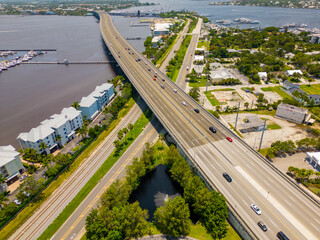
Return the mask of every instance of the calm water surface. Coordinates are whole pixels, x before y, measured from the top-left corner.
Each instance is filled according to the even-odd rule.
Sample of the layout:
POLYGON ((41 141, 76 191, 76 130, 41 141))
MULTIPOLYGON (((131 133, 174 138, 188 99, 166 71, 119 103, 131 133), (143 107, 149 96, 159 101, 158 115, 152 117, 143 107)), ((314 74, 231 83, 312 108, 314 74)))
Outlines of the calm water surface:
MULTIPOLYGON (((79 101, 93 91, 95 87, 113 78, 115 74, 110 65, 104 64, 72 65, 26 65, 22 64, 0 74, 0 145, 6 145, 11 144, 18 148, 20 147, 16 139, 20 132, 28 131, 32 128, 38 126, 40 122, 54 114, 60 112, 62 108, 70 106, 75 101, 79 101)), ((70 61, 107 61, 104 44, 100 35, 99 25, 94 17, 45 16, 0 16, 0 49, 57 49, 56 53, 52 52, 34 58, 33 61, 45 61, 54 62, 66 59, 70 61)), ((118 17, 113 19, 120 32, 129 37, 150 35, 149 27, 129 28, 129 22, 137 20, 118 17)), ((142 52, 144 39, 131 42, 142 52)))

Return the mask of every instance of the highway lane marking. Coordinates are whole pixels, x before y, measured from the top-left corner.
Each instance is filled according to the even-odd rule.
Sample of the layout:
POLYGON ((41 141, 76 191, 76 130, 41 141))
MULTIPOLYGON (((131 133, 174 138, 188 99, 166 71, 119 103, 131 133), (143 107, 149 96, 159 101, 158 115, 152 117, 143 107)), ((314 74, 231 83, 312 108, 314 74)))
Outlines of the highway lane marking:
MULTIPOLYGON (((288 230, 292 232, 290 229, 288 230)), ((220 158, 220 160, 221 160, 221 159, 220 158)), ((280 221, 281 223, 281 220, 280 221)))
MULTIPOLYGON (((287 216, 286 219, 294 226, 305 236, 306 236, 308 240, 314 240, 318 239, 311 233, 309 229, 308 229, 302 224, 274 198, 273 199, 272 195, 263 188, 248 174, 239 166, 235 166, 236 169, 255 189, 268 199, 268 200, 283 216, 287 216)), ((263 205, 268 208, 265 204, 263 205)), ((263 203, 261 200, 260 201, 263 203)))
POLYGON ((285 199, 284 200, 288 205, 292 206, 292 204, 285 199))
MULTIPOLYGON (((105 191, 111 184, 116 178, 119 174, 120 173, 115 173, 112 177, 112 178, 108 180, 108 181, 94 198, 81 214, 68 230, 63 236, 61 239, 65 239, 69 234, 82 219, 81 215, 86 215, 86 214, 98 200, 105 191)), ((141 142, 147 141, 156 131, 155 129, 152 129, 150 133, 145 136, 141 142)), ((123 164, 121 164, 120 168, 124 169, 132 159, 134 157, 130 157, 126 159, 123 164)), ((137 145, 139 146, 134 149, 135 151, 137 148, 141 149, 142 146, 137 145)))

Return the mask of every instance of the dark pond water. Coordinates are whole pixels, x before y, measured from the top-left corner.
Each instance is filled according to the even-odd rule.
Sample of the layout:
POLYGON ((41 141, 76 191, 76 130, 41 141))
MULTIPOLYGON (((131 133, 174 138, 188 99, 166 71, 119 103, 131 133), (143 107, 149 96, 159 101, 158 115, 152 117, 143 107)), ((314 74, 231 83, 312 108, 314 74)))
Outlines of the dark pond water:
POLYGON ((139 187, 132 195, 130 201, 131 202, 139 201, 141 209, 147 209, 149 212, 149 220, 153 220, 153 215, 157 207, 164 205, 165 199, 169 198, 173 198, 176 196, 181 195, 183 191, 179 185, 170 178, 170 175, 165 165, 159 165, 149 173, 143 178, 139 187))

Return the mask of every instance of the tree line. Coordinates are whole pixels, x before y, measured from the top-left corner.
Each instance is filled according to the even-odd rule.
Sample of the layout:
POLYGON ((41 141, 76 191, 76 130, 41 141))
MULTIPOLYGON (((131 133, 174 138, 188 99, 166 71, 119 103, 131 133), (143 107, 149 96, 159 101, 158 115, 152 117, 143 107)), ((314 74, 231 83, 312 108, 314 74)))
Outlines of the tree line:
MULTIPOLYGON (((220 239, 226 236, 227 228, 226 218, 228 214, 227 207, 224 197, 219 193, 207 189, 205 185, 199 177, 194 175, 188 164, 178 152, 175 146, 171 145, 165 154, 164 159, 172 178, 182 186, 183 190, 183 197, 177 197, 166 202, 165 205, 157 209, 154 215, 154 223, 158 230, 169 236, 178 236, 187 235, 190 231, 190 212, 189 208, 193 208, 196 214, 200 215, 200 220, 207 230, 210 235, 215 239, 220 239)), ((135 158, 130 166, 127 167, 127 172, 126 177, 111 184, 104 194, 101 197, 97 209, 92 210, 86 220, 86 235, 87 239, 127 239, 140 237, 147 234, 151 234, 150 224, 148 222, 148 212, 139 208, 139 202, 129 203, 129 199, 132 192, 139 187, 141 179, 148 172, 155 167, 155 163, 156 155, 155 148, 151 146, 147 143, 140 159, 135 158)))

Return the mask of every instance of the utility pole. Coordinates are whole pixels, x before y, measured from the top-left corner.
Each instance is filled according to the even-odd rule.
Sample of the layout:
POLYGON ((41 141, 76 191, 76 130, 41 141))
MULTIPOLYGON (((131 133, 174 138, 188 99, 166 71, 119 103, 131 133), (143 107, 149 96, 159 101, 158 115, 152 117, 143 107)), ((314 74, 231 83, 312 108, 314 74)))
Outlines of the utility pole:
MULTIPOLYGON (((206 59, 208 63, 208 58, 209 48, 208 44, 209 40, 209 33, 207 33, 207 52, 206 55, 207 53, 206 59)), ((207 73, 206 89, 206 93, 208 90, 208 80, 209 82, 208 78, 209 72, 208 74, 208 69, 206 69, 207 73)))
POLYGON ((268 119, 265 119, 264 125, 261 137, 259 148, 258 152, 260 152, 261 147, 263 139, 264 133, 266 126, 266 120, 268 119))
POLYGON ((238 108, 236 117, 235 128, 235 132, 236 130, 237 124, 239 111, 240 107, 240 103, 239 101, 238 108))

